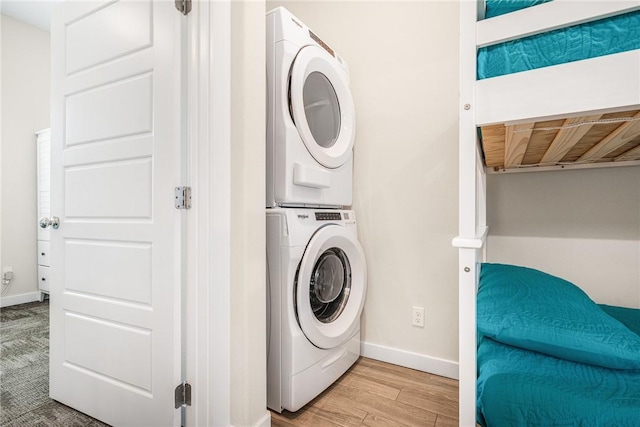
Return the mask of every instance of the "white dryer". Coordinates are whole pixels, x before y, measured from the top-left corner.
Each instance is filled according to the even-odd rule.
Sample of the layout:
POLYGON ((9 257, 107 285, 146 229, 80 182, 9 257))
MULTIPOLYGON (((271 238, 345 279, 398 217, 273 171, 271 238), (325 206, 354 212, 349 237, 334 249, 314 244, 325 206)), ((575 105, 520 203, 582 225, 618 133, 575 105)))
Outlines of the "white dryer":
POLYGON ((267 311, 268 315, 267 330, 268 339, 267 352, 267 406, 280 413, 283 409, 295 412, 313 399, 347 371, 360 355, 360 319, 366 293, 366 265, 363 251, 357 239, 355 213, 347 210, 284 209, 267 209, 267 311))
POLYGON ((267 124, 266 207, 341 207, 352 205, 353 146, 355 138, 355 115, 347 64, 341 57, 298 19, 282 6, 267 13, 267 124))

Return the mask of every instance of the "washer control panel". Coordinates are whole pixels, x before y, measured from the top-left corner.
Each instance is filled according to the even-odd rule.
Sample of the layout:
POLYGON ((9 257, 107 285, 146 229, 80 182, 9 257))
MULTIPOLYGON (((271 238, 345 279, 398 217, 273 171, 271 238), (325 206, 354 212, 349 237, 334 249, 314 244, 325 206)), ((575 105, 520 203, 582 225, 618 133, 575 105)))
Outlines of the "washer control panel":
MULTIPOLYGON (((318 221, 338 221, 342 220, 342 216, 341 212, 315 212, 315 219, 318 221)), ((349 218, 344 218, 347 219, 349 218)))

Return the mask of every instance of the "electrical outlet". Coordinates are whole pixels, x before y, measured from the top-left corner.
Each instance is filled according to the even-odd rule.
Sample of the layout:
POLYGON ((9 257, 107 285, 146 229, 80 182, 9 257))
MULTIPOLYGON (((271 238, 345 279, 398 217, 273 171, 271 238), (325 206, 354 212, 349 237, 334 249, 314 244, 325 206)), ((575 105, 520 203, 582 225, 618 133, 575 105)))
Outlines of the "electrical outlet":
POLYGON ((12 267, 4 267, 3 270, 3 279, 6 280, 12 280, 13 276, 13 272, 12 267))
POLYGON ((424 308, 422 307, 415 307, 414 305, 413 310, 412 325, 420 327, 424 327, 424 308))

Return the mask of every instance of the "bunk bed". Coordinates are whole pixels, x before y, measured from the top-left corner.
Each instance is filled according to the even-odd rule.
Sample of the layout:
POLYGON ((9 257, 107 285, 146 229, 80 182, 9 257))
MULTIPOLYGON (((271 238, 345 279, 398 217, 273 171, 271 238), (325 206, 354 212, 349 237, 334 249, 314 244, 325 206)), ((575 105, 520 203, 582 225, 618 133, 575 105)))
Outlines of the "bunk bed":
MULTIPOLYGON (((578 2, 570 0, 499 0, 507 5, 530 3, 530 7, 485 16, 485 4, 481 1, 462 1, 460 7, 459 231, 452 244, 459 249, 459 332, 460 426, 476 426, 478 363, 503 352, 532 364, 531 354, 477 333, 477 296, 481 267, 485 257, 485 242, 488 231, 486 220, 486 173, 554 170, 561 169, 640 165, 640 46, 631 46, 622 51, 611 51, 583 58, 572 58, 569 62, 527 66, 512 73, 484 74, 487 65, 478 66, 478 53, 485 54, 495 46, 516 44, 542 34, 618 17, 639 19, 640 0, 587 0, 578 2)), ((637 25, 632 24, 627 38, 640 39, 637 25)), ((487 372, 484 363, 479 371, 487 372)), ((618 313, 615 309, 607 314, 618 313)), ((593 369, 608 369, 601 366, 593 369)))
POLYGON ((536 0, 503 1, 498 3, 535 4, 531 7, 509 13, 478 21, 476 46, 478 51, 476 92, 476 120, 481 132, 481 143, 485 165, 492 171, 561 166, 590 165, 594 163, 619 164, 640 161, 640 109, 637 104, 640 93, 640 13, 637 1, 548 1, 541 4, 536 0))

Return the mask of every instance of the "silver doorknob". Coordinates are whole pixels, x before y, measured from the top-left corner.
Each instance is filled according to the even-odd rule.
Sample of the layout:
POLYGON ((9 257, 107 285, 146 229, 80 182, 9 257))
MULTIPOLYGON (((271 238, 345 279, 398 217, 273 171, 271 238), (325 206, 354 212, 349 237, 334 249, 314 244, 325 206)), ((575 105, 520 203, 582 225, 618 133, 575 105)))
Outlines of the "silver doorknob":
POLYGON ((60 220, 58 216, 54 216, 50 218, 46 217, 42 217, 39 221, 39 226, 44 229, 50 226, 54 229, 58 229, 60 224, 60 220))

